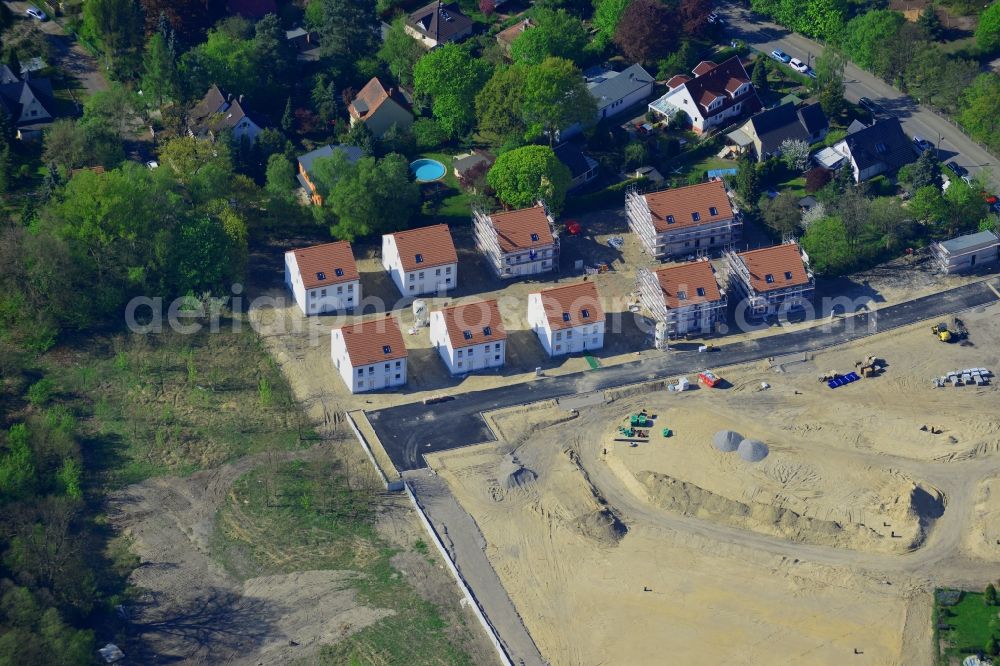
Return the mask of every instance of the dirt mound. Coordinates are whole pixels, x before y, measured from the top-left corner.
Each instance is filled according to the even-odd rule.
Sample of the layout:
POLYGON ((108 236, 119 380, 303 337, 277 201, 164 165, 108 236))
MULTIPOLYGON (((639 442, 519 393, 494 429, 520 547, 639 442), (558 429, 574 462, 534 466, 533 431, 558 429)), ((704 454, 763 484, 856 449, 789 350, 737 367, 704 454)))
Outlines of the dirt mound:
POLYGON ((518 469, 507 475, 504 481, 504 485, 507 490, 524 489, 537 480, 538 476, 536 472, 526 467, 519 467, 518 469))
POLYGON ((730 430, 723 430, 716 432, 713 438, 713 444, 717 450, 724 452, 731 452, 736 451, 743 438, 740 433, 730 430))
POLYGON ((604 545, 615 546, 624 538, 628 531, 627 526, 610 510, 606 508, 593 511, 577 519, 576 526, 583 535, 604 545))
POLYGON ((727 498, 690 483, 662 474, 643 470, 635 476, 646 488, 651 499, 662 508, 688 516, 701 518, 780 537, 793 541, 876 552, 903 552, 918 545, 919 541, 907 543, 904 539, 889 539, 862 525, 807 517, 783 507, 753 502, 745 503, 727 498))

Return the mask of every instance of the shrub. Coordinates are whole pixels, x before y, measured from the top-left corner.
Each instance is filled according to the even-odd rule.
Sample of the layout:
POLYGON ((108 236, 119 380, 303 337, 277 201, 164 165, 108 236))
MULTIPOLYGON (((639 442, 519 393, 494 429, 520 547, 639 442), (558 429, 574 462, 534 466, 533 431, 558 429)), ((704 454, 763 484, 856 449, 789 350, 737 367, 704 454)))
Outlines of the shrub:
POLYGON ((418 150, 426 150, 438 147, 445 143, 448 139, 448 135, 444 130, 435 120, 427 118, 422 118, 415 121, 412 127, 413 136, 414 136, 418 150))
POLYGON ((52 395, 54 389, 54 385, 52 381, 48 379, 41 379, 30 387, 27 392, 27 398, 30 403, 35 406, 40 406, 48 402, 52 395))

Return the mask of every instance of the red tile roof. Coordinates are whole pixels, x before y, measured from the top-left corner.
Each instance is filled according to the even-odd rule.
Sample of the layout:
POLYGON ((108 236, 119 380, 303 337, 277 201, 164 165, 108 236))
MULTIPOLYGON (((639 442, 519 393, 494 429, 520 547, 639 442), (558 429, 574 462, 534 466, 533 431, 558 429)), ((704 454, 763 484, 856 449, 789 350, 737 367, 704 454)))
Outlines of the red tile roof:
POLYGON ((704 60, 697 64, 693 70, 694 76, 700 76, 712 70, 717 66, 715 62, 708 60, 704 60))
MULTIPOLYGON (((748 91, 734 98, 726 91, 736 82, 749 83, 750 79, 739 57, 734 56, 709 70, 701 67, 709 61, 700 64, 696 70, 697 76, 684 84, 693 100, 702 105, 702 116, 708 118, 721 113, 737 103, 742 103, 741 112, 751 114, 761 109, 762 105, 753 86, 749 86, 748 91), (725 101, 718 107, 710 111, 704 106, 716 97, 723 97, 725 101), (697 73, 698 68, 703 71, 697 73)), ((732 88, 733 92, 738 86, 732 88)))
POLYGON ((456 251, 449 228, 445 223, 413 229, 392 234, 400 257, 403 270, 408 271, 457 263, 458 259, 456 251), (419 255, 420 261, 416 260, 419 255))
POLYGON ((330 243, 293 250, 297 265, 303 281, 305 288, 309 289, 347 282, 360 279, 350 244, 346 240, 330 243))
POLYGON ((558 330, 605 321, 605 315, 595 283, 590 281, 585 281, 577 283, 545 289, 539 292, 548 323, 551 330, 558 330))
POLYGON ((750 275, 752 287, 757 293, 761 293, 794 286, 804 286, 810 282, 798 244, 790 243, 744 252, 739 254, 750 275), (771 282, 767 280, 771 275, 771 282))
POLYGON ((332 330, 339 331, 343 336, 348 356, 352 366, 357 367, 406 358, 407 351, 396 317, 385 316, 332 330))
POLYGON ((672 77, 668 80, 666 84, 669 90, 672 90, 685 83, 691 80, 691 77, 686 75, 680 74, 672 77))
POLYGON ((660 287, 662 291, 665 305, 671 309, 703 303, 719 301, 722 297, 711 262, 705 261, 696 261, 662 268, 655 272, 660 287))
POLYGON ((444 308, 439 311, 443 318, 452 348, 460 348, 497 341, 505 340, 507 336, 499 310, 497 300, 492 300, 472 302, 444 308))
POLYGON ((402 94, 395 88, 386 89, 378 77, 373 77, 356 95, 354 99, 348 107, 349 114, 356 119, 366 118, 374 114, 377 110, 386 100, 391 99, 408 111, 409 106, 402 94))
POLYGON ((655 192, 643 195, 650 210, 655 230, 659 232, 711 223, 721 220, 731 219, 734 215, 723 181, 710 181, 708 182, 655 192), (697 213, 699 220, 693 219, 697 213), (714 216, 711 209, 715 210, 714 216))
POLYGON ((501 251, 507 253, 552 245, 554 241, 550 224, 543 207, 537 205, 531 208, 509 211, 499 211, 490 214, 490 218, 496 231, 501 251))

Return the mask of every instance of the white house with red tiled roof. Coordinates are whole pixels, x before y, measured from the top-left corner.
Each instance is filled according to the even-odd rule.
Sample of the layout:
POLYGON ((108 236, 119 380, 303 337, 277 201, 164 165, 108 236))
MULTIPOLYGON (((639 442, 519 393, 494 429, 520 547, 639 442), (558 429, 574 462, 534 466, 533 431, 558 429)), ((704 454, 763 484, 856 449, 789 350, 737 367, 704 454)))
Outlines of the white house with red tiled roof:
POLYGON ((640 268, 637 278, 641 301, 654 321, 666 323, 668 337, 675 337, 693 334, 709 334, 715 332, 720 324, 726 322, 726 293, 719 287, 712 264, 705 260, 662 267, 655 271, 640 268))
POLYGON ((293 295, 296 303, 305 315, 316 315, 335 311, 352 310, 361 302, 360 278, 350 244, 345 241, 339 241, 285 252, 285 283, 293 295))
POLYGON ((717 180, 688 186, 643 194, 633 190, 626 193, 626 211, 630 228, 637 236, 646 253, 656 258, 683 257, 707 253, 739 241, 742 234, 742 222, 732 205, 723 181, 717 180))
POLYGON ((401 129, 410 128, 414 119, 408 102, 398 89, 385 86, 378 77, 374 77, 360 90, 348 106, 351 127, 360 121, 366 124, 376 138, 381 138, 394 124, 401 129))
POLYGON ((474 371, 502 367, 505 361, 507 335, 503 325, 497 302, 493 299, 456 305, 431 312, 429 328, 430 341, 452 374, 463 374, 474 371))
POLYGON ((518 210, 487 213, 481 210, 473 210, 473 234, 476 245, 498 277, 505 279, 551 272, 558 269, 560 244, 553 220, 542 202, 533 207, 518 210))
POLYGON ((667 82, 668 92, 648 106, 651 111, 670 120, 681 110, 690 118, 693 129, 699 133, 727 124, 730 120, 744 114, 748 115, 763 109, 751 80, 738 56, 734 56, 718 65, 711 61, 703 61, 694 68, 694 78, 682 74, 674 76, 667 82))
POLYGON ((425 294, 446 292, 457 287, 458 258, 449 228, 445 223, 383 235, 382 240, 382 264, 403 296, 413 296, 425 294))
POLYGON ((808 256, 795 242, 740 253, 726 252, 726 259, 729 286, 732 294, 741 301, 746 319, 751 320, 775 316, 804 308, 811 301, 814 291, 814 278, 808 267, 808 256))
POLYGON ((605 315, 595 283, 586 281, 555 287, 529 294, 528 303, 528 323, 537 336, 549 357, 600 349, 604 346, 605 315))
POLYGON ((407 380, 407 352, 397 320, 393 317, 385 316, 331 330, 331 360, 351 393, 355 393, 393 388, 404 385, 407 380))

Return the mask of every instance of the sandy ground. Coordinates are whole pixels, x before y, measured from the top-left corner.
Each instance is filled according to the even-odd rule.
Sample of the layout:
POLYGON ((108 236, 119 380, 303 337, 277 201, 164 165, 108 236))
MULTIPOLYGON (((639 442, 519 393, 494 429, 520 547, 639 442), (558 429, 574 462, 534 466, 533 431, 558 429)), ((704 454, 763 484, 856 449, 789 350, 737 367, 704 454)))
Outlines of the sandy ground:
POLYGON ((811 356, 721 370, 730 387, 640 395, 609 394, 574 413, 552 402, 497 412, 487 418, 500 442, 435 454, 427 459, 483 531, 488 555, 544 656, 554 664, 661 663, 654 655, 670 654, 676 663, 697 663, 708 658, 725 663, 918 664, 931 663, 929 590, 940 584, 980 585, 997 575, 999 562, 1000 386, 932 389, 930 378, 964 366, 1000 367, 1000 306, 965 314, 973 346, 940 343, 923 323, 811 356), (768 444, 769 456, 755 465, 712 448, 712 433, 728 427, 768 444), (831 391, 816 378, 827 370, 849 371, 868 352, 887 360, 884 374, 831 391), (643 407, 657 415, 648 443, 615 442, 619 423, 643 407), (676 433, 667 440, 660 432, 666 425, 676 433))

